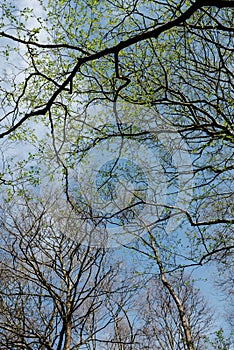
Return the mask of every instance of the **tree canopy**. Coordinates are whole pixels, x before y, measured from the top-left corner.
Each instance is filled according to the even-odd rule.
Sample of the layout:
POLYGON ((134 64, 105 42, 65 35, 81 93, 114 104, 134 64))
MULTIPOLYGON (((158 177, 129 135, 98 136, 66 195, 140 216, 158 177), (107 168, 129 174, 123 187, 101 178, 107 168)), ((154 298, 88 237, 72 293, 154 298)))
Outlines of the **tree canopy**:
MULTIPOLYGON (((3 0, 1 4, 0 36, 1 74, 0 80, 1 118, 0 131, 1 249, 0 344, 3 349, 129 349, 183 349, 190 350, 210 348, 231 349, 230 339, 225 339, 222 326, 212 325, 212 310, 197 288, 195 278, 203 266, 207 265, 207 275, 202 271, 200 278, 209 278, 210 269, 216 267, 217 275, 213 282, 230 297, 232 289, 234 200, 233 189, 234 101, 233 96, 234 0, 151 0, 107 1, 85 0, 44 0, 10 2, 3 0), (208 337, 203 330, 208 323, 216 338, 208 337)), ((231 311, 226 319, 233 323, 231 311)))

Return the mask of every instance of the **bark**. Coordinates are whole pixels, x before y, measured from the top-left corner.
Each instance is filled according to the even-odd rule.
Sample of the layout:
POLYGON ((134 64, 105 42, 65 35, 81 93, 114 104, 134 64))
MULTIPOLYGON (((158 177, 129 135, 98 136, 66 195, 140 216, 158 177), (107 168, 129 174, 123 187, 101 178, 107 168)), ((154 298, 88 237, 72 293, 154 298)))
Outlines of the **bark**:
POLYGON ((158 251, 155 245, 152 235, 150 235, 151 237, 151 241, 155 259, 157 264, 159 268, 161 280, 166 289, 168 290, 176 305, 178 311, 181 324, 184 333, 186 348, 187 346, 187 350, 195 350, 192 338, 191 330, 189 325, 183 305, 181 301, 175 291, 173 287, 168 281, 161 261, 159 256, 158 251))

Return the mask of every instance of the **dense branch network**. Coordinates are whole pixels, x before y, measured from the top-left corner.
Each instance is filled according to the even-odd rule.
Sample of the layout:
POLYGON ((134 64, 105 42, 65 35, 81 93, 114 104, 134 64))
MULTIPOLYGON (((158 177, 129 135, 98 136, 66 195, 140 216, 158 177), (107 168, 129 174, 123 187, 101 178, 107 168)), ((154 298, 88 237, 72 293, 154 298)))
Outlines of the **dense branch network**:
MULTIPOLYGON (((3 138, 16 130, 28 119, 35 116, 45 115, 50 109, 58 96, 65 90, 67 86, 71 85, 75 76, 80 70, 82 66, 89 62, 95 61, 109 55, 115 55, 115 66, 118 67, 118 56, 121 51, 133 45, 152 38, 158 38, 163 33, 182 24, 185 25, 186 21, 197 11, 205 7, 230 8, 234 7, 234 1, 224 1, 208 0, 206 1, 197 1, 181 15, 177 18, 154 29, 141 33, 119 43, 113 47, 107 48, 91 54, 79 47, 67 44, 42 44, 28 40, 24 40, 13 36, 4 32, 0 32, 0 36, 5 37, 14 41, 19 42, 28 46, 29 45, 47 49, 55 49, 64 48, 79 51, 87 56, 79 58, 77 63, 68 76, 55 92, 51 96, 45 106, 41 107, 37 107, 32 111, 28 113, 14 125, 4 132, 0 132, 0 138, 3 138)), ((126 84, 124 84, 123 88, 131 81, 127 80, 126 84)), ((228 28, 228 31, 233 29, 228 28)), ((121 78, 118 75, 117 78, 121 78)))
POLYGON ((27 27, 28 8, 21 12, 10 6, 4 5, 0 37, 7 49, 0 48, 7 67, 1 78, 1 140, 0 181, 1 188, 0 215, 1 236, 0 241, 0 347, 4 349, 56 350, 97 349, 101 346, 105 350, 137 350, 148 349, 189 350, 227 347, 220 332, 216 340, 207 338, 208 323, 213 318, 192 282, 194 270, 216 265, 223 275, 218 276, 220 285, 223 280, 226 290, 230 291, 230 275, 233 246, 233 162, 234 126, 232 90, 233 86, 233 15, 234 1, 214 0, 176 1, 109 1, 49 0, 46 21, 38 17, 39 28, 27 27), (113 231, 118 246, 108 246, 113 231), (24 160, 22 148, 25 144, 31 147, 24 160), (49 39, 41 39, 39 32, 44 30, 49 39), (21 152, 19 159, 14 159, 14 150, 21 152), (143 157, 138 159, 138 150, 142 151, 143 157))

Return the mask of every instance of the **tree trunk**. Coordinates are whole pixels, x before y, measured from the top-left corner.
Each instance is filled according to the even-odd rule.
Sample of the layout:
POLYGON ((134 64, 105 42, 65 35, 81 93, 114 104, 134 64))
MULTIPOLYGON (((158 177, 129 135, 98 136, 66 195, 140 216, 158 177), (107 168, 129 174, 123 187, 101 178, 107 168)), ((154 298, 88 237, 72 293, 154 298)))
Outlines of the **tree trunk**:
POLYGON ((69 322, 68 320, 65 326, 65 337, 64 350, 70 350, 71 342, 71 333, 72 323, 69 319, 69 322))
POLYGON ((178 311, 181 324, 184 334, 185 338, 185 342, 187 349, 188 350, 195 350, 194 347, 191 332, 190 327, 187 320, 183 305, 172 286, 168 281, 165 274, 163 266, 161 261, 156 247, 152 238, 152 234, 151 237, 152 248, 153 248, 155 259, 159 268, 161 280, 163 284, 167 289, 175 302, 178 311))

